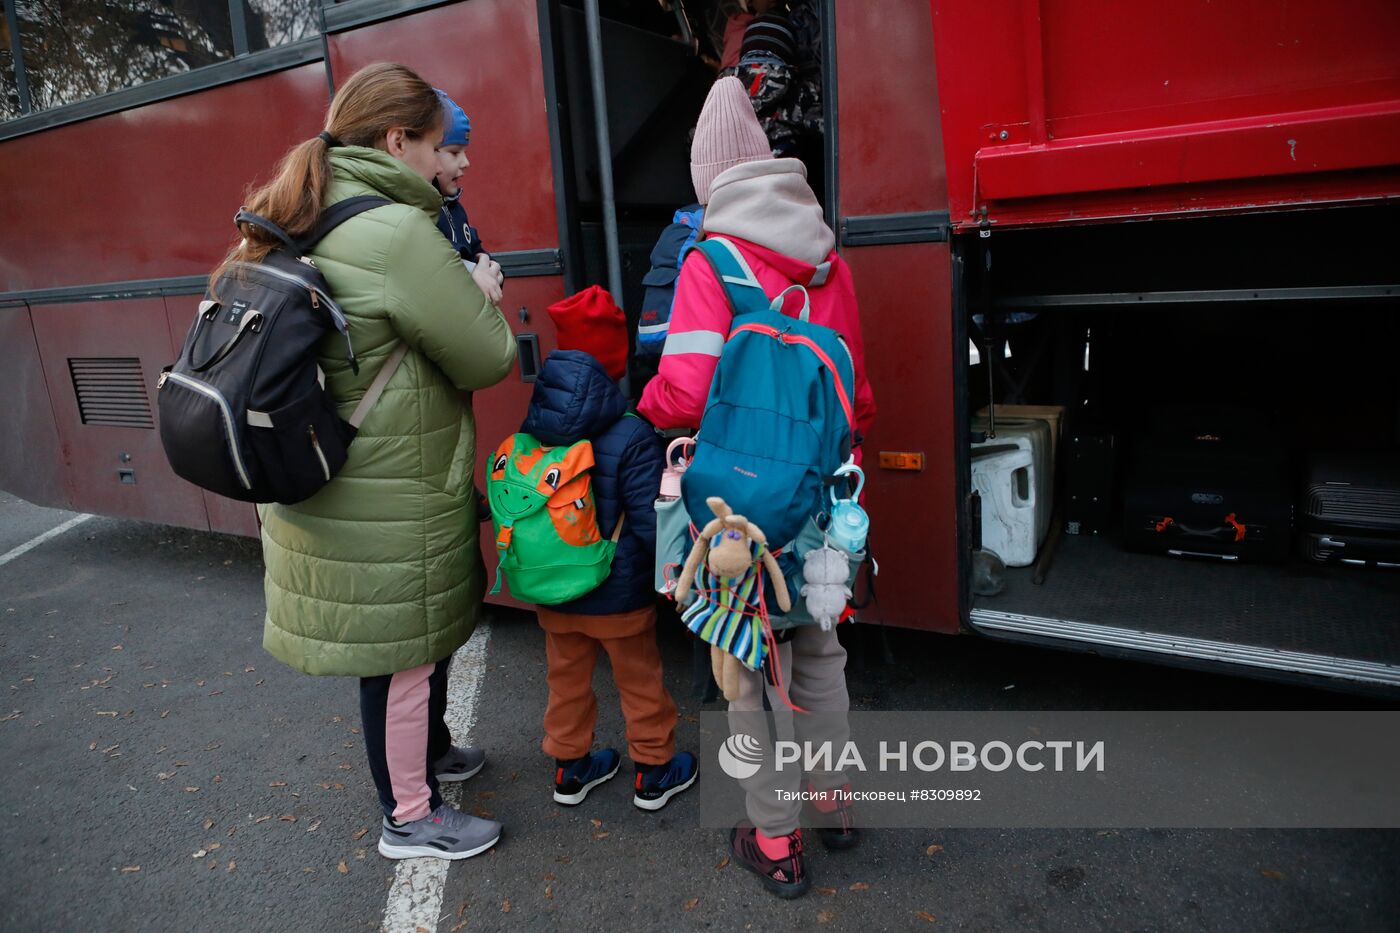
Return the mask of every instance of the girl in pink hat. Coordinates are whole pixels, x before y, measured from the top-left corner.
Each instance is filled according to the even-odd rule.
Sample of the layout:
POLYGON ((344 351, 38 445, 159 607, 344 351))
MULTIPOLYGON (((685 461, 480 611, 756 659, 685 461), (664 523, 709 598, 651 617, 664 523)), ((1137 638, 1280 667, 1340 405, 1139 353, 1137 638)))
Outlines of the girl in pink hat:
MULTIPOLYGON (((798 159, 774 158, 741 81, 727 76, 714 83, 701 113, 691 151, 691 171, 697 199, 706 206, 702 230, 704 237, 722 237, 733 243, 770 297, 797 283, 806 287, 811 300, 810 321, 839 331, 852 351, 856 376, 855 411, 858 430, 864 435, 875 418, 875 403, 866 376, 858 309, 850 271, 835 249, 835 239, 798 159)), ((659 428, 696 428, 700 422, 718 361, 731 326, 731 305, 710 264, 696 250, 687 255, 678 278, 669 328, 657 377, 648 383, 638 406, 641 414, 659 428)), ((803 854, 799 803, 778 801, 771 787, 746 787, 748 817, 730 836, 734 859, 759 875, 765 887, 781 897, 798 897, 810 888, 803 854)), ((850 708, 844 674, 846 653, 833 630, 800 625, 779 648, 780 664, 790 679, 786 689, 794 702, 812 712, 843 714, 850 708)), ((842 795, 830 793, 845 784, 844 774, 836 772, 811 776, 817 809, 823 813, 821 839, 828 848, 850 848, 860 839, 842 795)), ((731 725, 744 714, 763 710, 765 690, 775 717, 802 732, 804 725, 760 672, 747 672, 738 699, 730 703, 731 725)), ((821 715, 806 720, 807 729, 844 731, 845 715, 821 715)), ((810 740, 845 742, 846 735, 805 735, 810 740)))

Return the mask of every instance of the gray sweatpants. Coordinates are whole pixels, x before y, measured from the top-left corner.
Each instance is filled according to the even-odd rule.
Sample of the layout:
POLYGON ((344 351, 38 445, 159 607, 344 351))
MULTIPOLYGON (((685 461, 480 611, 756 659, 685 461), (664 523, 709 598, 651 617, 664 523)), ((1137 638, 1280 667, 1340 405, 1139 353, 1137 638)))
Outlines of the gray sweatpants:
MULTIPOLYGON (((849 738, 849 696, 845 679, 846 651, 840 644, 835 630, 822 631, 818 625, 799 626, 790 640, 777 646, 784 685, 793 704, 811 713, 793 712, 776 686, 766 683, 761 672, 744 672, 739 697, 729 704, 729 726, 732 734, 748 732, 770 749, 777 740, 803 743, 832 742, 834 762, 849 738), (776 734, 772 735, 762 701, 766 689, 776 734)), ((755 776, 739 781, 746 791, 746 809, 750 820, 765 836, 774 837, 791 833, 799 826, 801 801, 780 799, 779 789, 792 793, 801 791, 804 772, 790 763, 778 772, 766 763, 755 776)), ((820 771, 807 774, 817 791, 840 787, 846 780, 844 772, 820 771)))

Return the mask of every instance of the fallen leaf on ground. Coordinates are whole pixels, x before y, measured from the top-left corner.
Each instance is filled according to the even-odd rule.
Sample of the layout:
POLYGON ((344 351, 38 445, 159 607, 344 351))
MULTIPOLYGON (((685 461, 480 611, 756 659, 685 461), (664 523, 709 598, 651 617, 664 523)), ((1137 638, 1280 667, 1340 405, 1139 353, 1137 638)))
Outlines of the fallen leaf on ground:
POLYGON ((261 686, 266 681, 263 679, 259 679, 255 684, 255 686, 261 686))
POLYGON ((230 860, 226 867, 226 872, 231 873, 235 870, 236 865, 236 861, 230 860))
POLYGON ((141 871, 141 866, 127 866, 120 869, 121 873, 133 873, 141 871))
POLYGON ((203 824, 203 827, 206 831, 212 828, 214 824, 214 819, 206 819, 203 824))
POLYGON ((280 817, 280 821, 294 823, 297 821, 297 817, 291 814, 287 814, 280 817))
POLYGON ((118 715, 118 711, 97 711, 97 715, 101 716, 114 717, 118 715))
POLYGON ((509 899, 505 899, 502 904, 502 912, 507 913, 511 912, 511 904, 509 899))
POLYGON ((857 882, 849 885, 849 890, 854 891, 861 891, 868 890, 871 886, 867 883, 861 882, 857 882))
POLYGON ((200 680, 196 681, 196 686, 198 686, 202 687, 206 685, 206 681, 204 680, 200 680))
POLYGON ((721 859, 719 863, 715 866, 716 870, 721 870, 725 868, 730 862, 730 856, 726 856, 721 859))
POLYGON ((163 782, 175 776, 177 774, 173 771, 168 772, 158 772, 158 779, 163 782))
POLYGON ((552 886, 546 886, 544 893, 545 899, 553 900, 554 897, 552 889, 552 886))
POLYGON ((119 644, 119 645, 112 646, 111 650, 116 651, 124 650, 123 646, 119 644))
POLYGON ((356 849, 354 855, 357 860, 362 860, 366 858, 368 853, 368 850, 364 848, 359 848, 361 849, 356 849))
POLYGON ((337 868, 338 872, 344 875, 349 873, 349 868, 346 862, 342 860, 338 863, 337 868))
POLYGON ((468 922, 467 921, 463 921, 458 923, 451 928, 450 933, 456 933, 466 927, 468 922))
POLYGON ((90 743, 89 748, 90 751, 96 751, 97 744, 95 741, 90 743))
POLYGON ((103 749, 103 754, 108 754, 120 747, 120 742, 107 748, 103 749))
POLYGON ((931 923, 936 922, 936 917, 927 911, 915 911, 914 915, 927 922, 931 923))
POLYGON ((321 824, 321 820, 317 820, 309 824, 307 828, 308 833, 314 832, 318 829, 321 824))
POLYGON ((814 890, 821 894, 830 896, 836 894, 836 889, 831 887, 819 886, 815 886, 814 890))
POLYGON ((167 709, 161 713, 159 718, 163 719, 167 717, 170 711, 167 709))
POLYGON ((944 847, 940 844, 934 844, 927 847, 925 855, 932 856, 942 851, 944 847))
POLYGON ((192 853, 191 857, 197 859, 206 857, 208 854, 208 850, 201 848, 192 853))
POLYGON ((599 819, 594 818, 594 819, 589 820, 595 828, 600 828, 604 823, 599 819))
POLYGON ((603 832, 594 833, 592 837, 596 840, 599 840, 607 838, 610 836, 610 832, 605 831, 603 832))
POLYGON ((210 860, 208 864, 208 868, 212 870, 216 869, 219 864, 218 860, 210 860))
POLYGON ((352 770, 352 765, 346 763, 339 765, 339 770, 352 770))
POLYGON ((1282 872, 1270 869, 1261 870, 1261 875, 1271 878, 1281 880, 1285 877, 1282 872))
POLYGON ((272 819, 271 815, 267 815, 256 818, 253 822, 256 824, 264 822, 272 819))
POLYGON ((363 838, 368 832, 368 828, 362 828, 351 835, 353 840, 357 841, 363 838))
POLYGON ((280 787, 284 787, 288 786, 286 781, 276 781, 274 782, 270 782, 268 786, 275 788, 280 787))
POLYGON ((217 696, 222 694, 224 692, 221 690, 215 690, 206 695, 211 696, 217 696))
POLYGON ((555 875, 551 872, 545 874, 542 879, 547 882, 551 882, 557 879, 555 875))
POLYGON ((699 903, 699 897, 693 898, 687 901, 684 906, 684 910, 689 911, 694 909, 699 903))
POLYGON ((245 667, 245 673, 250 673, 255 671, 254 667, 250 665, 245 667))
POLYGON ((835 917, 834 912, 827 910, 822 910, 817 915, 817 921, 820 923, 830 923, 835 917))
POLYGON ((206 848, 211 852, 220 848, 222 844, 217 842, 206 845, 206 848))
POLYGON ((197 786, 187 786, 183 789, 188 793, 198 792, 200 788, 197 786))

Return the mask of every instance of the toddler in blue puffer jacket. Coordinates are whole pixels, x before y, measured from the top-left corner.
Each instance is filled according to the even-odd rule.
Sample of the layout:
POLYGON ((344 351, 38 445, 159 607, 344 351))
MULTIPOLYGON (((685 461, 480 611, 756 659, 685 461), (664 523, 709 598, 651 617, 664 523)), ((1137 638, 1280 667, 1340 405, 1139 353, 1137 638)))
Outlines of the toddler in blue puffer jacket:
POLYGON ((617 775, 622 760, 616 749, 591 749, 597 708, 591 677, 600 649, 608 653, 625 720, 629 755, 635 764, 634 805, 645 810, 657 810, 694 783, 698 771, 694 754, 675 752, 676 705, 666 689, 654 630, 657 616, 653 580, 656 527, 654 506, 664 465, 661 444, 651 424, 628 411, 627 401, 601 362, 582 350, 557 350, 546 359, 535 383, 528 413, 521 429, 547 446, 567 446, 587 438, 591 442, 595 464, 591 471, 600 534, 606 539, 624 521, 608 578, 594 590, 569 603, 537 607, 539 622, 545 632, 549 695, 544 721, 543 750, 556 759, 554 800, 564 805, 579 805, 593 788, 617 775))

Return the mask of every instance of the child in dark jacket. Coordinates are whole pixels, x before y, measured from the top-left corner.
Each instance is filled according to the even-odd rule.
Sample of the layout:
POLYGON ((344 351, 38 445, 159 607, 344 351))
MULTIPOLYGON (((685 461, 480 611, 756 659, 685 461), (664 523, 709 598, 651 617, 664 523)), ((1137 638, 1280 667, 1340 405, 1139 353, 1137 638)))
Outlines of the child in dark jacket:
POLYGON ((567 806, 581 803, 592 788, 614 777, 620 767, 620 755, 612 748, 592 750, 597 705, 591 678, 600 648, 608 654, 624 714, 629 755, 636 766, 634 805, 656 811, 695 782, 698 764, 692 753, 675 751, 676 705, 663 684, 662 664, 655 637, 656 609, 652 587, 656 528, 654 506, 664 465, 661 445, 651 425, 627 411, 627 401, 599 360, 581 350, 559 350, 548 356, 538 376, 522 430, 548 446, 567 446, 585 438, 591 441, 595 463, 591 473, 600 534, 610 538, 620 520, 624 522, 608 578, 594 590, 569 603, 538 607, 538 619, 545 632, 549 695, 544 721, 543 750, 556 759, 554 800, 567 806))

